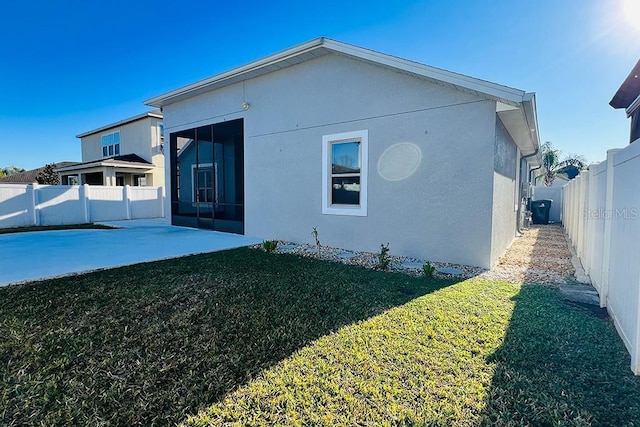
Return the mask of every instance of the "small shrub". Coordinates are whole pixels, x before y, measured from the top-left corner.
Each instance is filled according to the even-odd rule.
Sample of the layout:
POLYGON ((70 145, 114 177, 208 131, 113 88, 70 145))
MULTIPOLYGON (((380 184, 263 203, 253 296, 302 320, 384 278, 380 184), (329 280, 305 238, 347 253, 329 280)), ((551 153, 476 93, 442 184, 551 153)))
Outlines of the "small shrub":
POLYGON ((378 255, 378 261, 377 268, 383 270, 387 270, 389 266, 390 261, 389 254, 389 246, 388 242, 385 246, 385 244, 381 244, 380 251, 378 255))
POLYGON ((263 241, 262 246, 262 247, 267 253, 272 252, 276 249, 277 245, 277 240, 265 240, 267 241, 263 241))
POLYGON ((424 263, 423 268, 423 273, 424 277, 432 277, 436 269, 435 267, 430 264, 428 261, 424 263))
POLYGON ((314 237, 316 248, 317 246, 317 255, 319 259, 321 256, 321 247, 320 242, 318 238, 318 233, 317 228, 318 227, 314 226, 311 233, 314 237))

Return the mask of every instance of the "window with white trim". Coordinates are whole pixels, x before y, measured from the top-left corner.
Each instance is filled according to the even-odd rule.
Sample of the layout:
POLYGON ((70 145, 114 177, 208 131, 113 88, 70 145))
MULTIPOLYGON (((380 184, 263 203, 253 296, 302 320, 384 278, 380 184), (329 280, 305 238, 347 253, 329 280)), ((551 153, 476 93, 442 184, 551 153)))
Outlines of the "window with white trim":
POLYGON ((164 127, 163 122, 158 122, 157 125, 158 139, 157 137, 158 145, 162 146, 164 143, 164 127))
POLYGON ((108 157, 120 155, 120 135, 119 131, 107 134, 101 136, 102 144, 102 151, 103 157, 108 157))
POLYGON ((368 131, 364 130, 323 136, 322 143, 323 152, 322 157, 323 164, 322 175, 322 214, 367 216, 367 183, 368 161, 368 131))

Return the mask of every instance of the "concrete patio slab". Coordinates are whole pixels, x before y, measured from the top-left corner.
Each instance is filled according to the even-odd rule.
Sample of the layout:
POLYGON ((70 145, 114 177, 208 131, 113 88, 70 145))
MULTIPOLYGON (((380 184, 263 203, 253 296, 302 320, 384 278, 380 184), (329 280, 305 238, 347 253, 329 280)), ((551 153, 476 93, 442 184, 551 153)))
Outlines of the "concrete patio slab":
POLYGON ((111 230, 91 229, 13 233, 0 235, 0 286, 9 284, 50 278, 85 272, 189 255, 230 249, 260 243, 260 239, 235 234, 167 225, 164 219, 104 222, 103 224, 119 228, 111 230))

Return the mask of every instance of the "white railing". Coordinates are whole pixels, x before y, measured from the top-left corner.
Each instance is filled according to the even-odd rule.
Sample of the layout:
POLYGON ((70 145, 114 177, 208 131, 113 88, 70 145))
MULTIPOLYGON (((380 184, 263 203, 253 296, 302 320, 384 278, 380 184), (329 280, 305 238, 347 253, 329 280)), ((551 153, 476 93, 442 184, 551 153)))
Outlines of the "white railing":
POLYGON ((608 150, 606 161, 590 165, 589 169, 563 187, 563 221, 566 232, 595 288, 599 294, 601 307, 607 307, 617 329, 631 355, 631 368, 635 374, 640 374, 640 141, 620 150, 608 150))
POLYGON ((84 185, 80 186, 66 186, 27 184, 0 184, 0 228, 43 225, 59 225, 118 220, 164 217, 163 204, 164 193, 162 187, 113 187, 84 185))

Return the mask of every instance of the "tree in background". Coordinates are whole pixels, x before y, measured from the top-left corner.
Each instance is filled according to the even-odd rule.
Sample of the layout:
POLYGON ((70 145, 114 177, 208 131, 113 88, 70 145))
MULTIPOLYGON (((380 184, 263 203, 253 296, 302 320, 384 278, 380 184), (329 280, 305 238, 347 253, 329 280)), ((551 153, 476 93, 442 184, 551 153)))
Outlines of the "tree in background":
POLYGON ((60 183, 59 175, 54 171, 56 165, 52 163, 46 165, 36 178, 36 180, 39 184, 48 185, 59 185, 60 183))
POLYGON ((586 169, 586 159, 582 155, 570 154, 564 157, 563 160, 559 160, 561 155, 561 151, 554 148, 551 142, 547 140, 542 146, 542 169, 543 173, 537 177, 544 177, 544 186, 551 186, 557 176, 562 176, 571 179, 578 175, 580 171, 586 169))
POLYGON ((25 170, 24 169, 14 166, 7 166, 9 167, 0 168, 0 177, 4 177, 16 174, 17 173, 22 172, 25 170))

